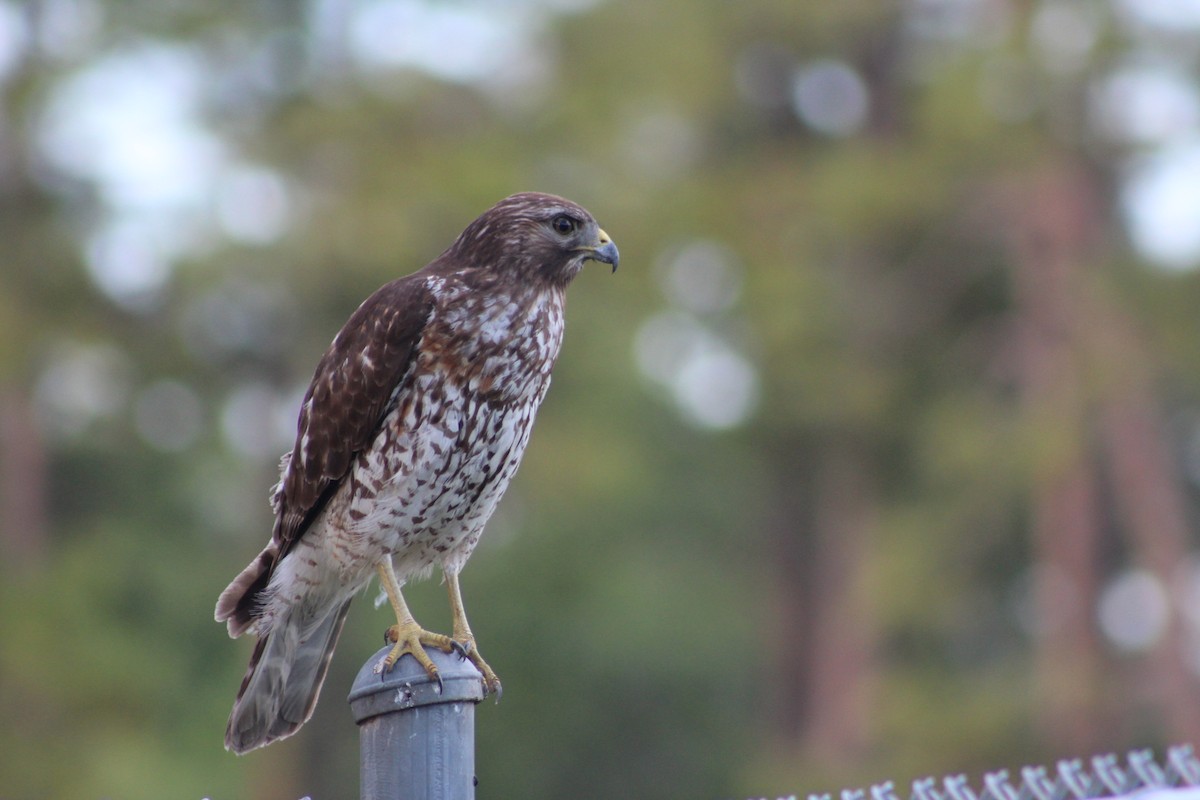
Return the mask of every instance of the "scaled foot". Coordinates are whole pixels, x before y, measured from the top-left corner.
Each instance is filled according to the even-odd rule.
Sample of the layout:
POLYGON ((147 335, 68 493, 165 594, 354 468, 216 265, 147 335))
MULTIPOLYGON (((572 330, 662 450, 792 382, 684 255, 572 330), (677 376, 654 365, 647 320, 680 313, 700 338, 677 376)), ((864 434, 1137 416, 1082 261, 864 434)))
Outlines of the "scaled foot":
POLYGON ((461 656, 466 657, 466 651, 463 645, 448 636, 427 631, 414 622, 406 625, 392 625, 385 631, 385 641, 394 644, 389 653, 376 664, 373 670, 375 674, 382 674, 390 671, 404 654, 409 654, 415 658, 430 678, 441 681, 438 669, 425 651, 424 646, 434 647, 447 653, 458 652, 461 656))
POLYGON ((463 636, 461 635, 452 640, 461 648, 460 657, 470 660, 482 674, 482 681, 485 694, 494 694, 498 701, 502 695, 502 685, 496 673, 480 655, 473 636, 469 635, 463 636))

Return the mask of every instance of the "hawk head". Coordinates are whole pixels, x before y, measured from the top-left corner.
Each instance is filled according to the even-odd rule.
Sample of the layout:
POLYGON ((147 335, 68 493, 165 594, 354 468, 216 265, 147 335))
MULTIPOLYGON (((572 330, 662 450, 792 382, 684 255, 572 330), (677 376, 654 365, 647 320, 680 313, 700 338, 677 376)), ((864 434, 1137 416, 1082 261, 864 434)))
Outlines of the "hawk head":
POLYGON ((454 261, 501 272, 535 281, 564 285, 577 275, 588 259, 612 265, 614 273, 620 260, 616 244, 583 207, 561 197, 539 193, 521 193, 509 196, 485 212, 468 226, 446 253, 454 261))

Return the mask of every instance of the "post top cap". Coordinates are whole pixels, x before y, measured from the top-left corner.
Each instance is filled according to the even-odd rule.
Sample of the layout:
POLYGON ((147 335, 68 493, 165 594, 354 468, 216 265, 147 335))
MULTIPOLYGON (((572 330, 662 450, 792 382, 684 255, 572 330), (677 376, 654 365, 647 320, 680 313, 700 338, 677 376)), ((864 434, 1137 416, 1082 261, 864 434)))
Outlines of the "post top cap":
POLYGON ((404 655, 388 673, 375 673, 375 666, 390 652, 390 646, 382 648, 362 666, 353 684, 348 699, 357 724, 380 714, 399 712, 422 706, 460 702, 480 702, 484 697, 481 673, 471 662, 455 653, 445 653, 435 648, 426 648, 427 653, 437 668, 441 679, 441 685, 429 676, 412 655, 404 655))

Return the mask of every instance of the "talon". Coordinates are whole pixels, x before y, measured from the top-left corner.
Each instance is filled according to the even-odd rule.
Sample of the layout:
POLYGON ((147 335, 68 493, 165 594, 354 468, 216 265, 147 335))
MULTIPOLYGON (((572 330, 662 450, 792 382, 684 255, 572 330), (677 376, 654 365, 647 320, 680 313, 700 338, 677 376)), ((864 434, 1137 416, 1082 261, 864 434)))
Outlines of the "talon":
POLYGON ((449 637, 424 630, 415 623, 403 625, 392 625, 385 633, 385 642, 393 643, 391 650, 373 669, 377 674, 389 672, 404 655, 410 655, 417 660, 429 678, 438 682, 440 691, 442 687, 442 681, 437 668, 425 650, 425 646, 435 647, 448 654, 461 646, 449 637))
POLYGON ((465 660, 467 659, 472 648, 471 646, 471 642, 461 642, 456 639, 451 639, 451 646, 454 652, 458 655, 460 660, 465 660))
POLYGON ((498 702, 502 693, 502 688, 500 680, 495 672, 480 655, 478 649, 474 645, 473 639, 466 639, 466 658, 472 662, 481 674, 481 678, 484 694, 495 694, 498 702))
POLYGON ((460 655, 471 661, 481 674, 483 692, 485 696, 490 693, 494 693, 498 701, 502 693, 501 684, 495 672, 480 655, 473 635, 467 621, 461 595, 457 571, 447 571, 446 575, 451 605, 453 638, 461 647, 460 655))

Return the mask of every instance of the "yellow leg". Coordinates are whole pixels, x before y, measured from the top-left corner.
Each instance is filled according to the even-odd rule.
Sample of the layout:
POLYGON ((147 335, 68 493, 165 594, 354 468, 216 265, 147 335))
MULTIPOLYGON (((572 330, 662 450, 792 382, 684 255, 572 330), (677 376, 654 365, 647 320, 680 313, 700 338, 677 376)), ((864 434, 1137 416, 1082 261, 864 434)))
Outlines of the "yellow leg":
POLYGON ((390 671, 404 654, 410 654, 417 660, 431 678, 439 679, 438 670, 424 650, 423 644, 435 647, 448 653, 463 648, 450 637, 424 630, 414 619, 402 595, 400 585, 395 575, 389 556, 378 564, 377 569, 381 582, 396 616, 397 624, 388 628, 385 634, 385 640, 395 643, 388 655, 374 667, 375 674, 390 671))
POLYGON ((466 656, 482 673, 485 692, 493 692, 498 700, 502 693, 501 683, 494 671, 479 654, 475 639, 467 621, 457 574, 446 573, 452 616, 452 638, 464 647, 466 656))

